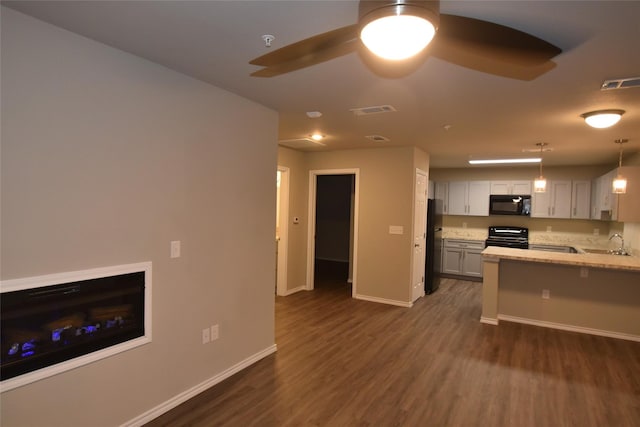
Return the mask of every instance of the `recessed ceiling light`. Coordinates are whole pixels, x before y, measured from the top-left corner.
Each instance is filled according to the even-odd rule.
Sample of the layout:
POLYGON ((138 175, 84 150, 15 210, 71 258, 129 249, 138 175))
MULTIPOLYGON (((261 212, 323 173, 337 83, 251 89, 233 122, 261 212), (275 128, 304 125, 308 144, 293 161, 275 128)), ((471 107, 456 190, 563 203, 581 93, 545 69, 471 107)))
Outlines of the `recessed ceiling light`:
POLYGON ((537 158, 516 158, 494 159, 473 159, 468 161, 469 164, 474 165, 479 165, 502 164, 522 164, 541 163, 541 158, 537 158))

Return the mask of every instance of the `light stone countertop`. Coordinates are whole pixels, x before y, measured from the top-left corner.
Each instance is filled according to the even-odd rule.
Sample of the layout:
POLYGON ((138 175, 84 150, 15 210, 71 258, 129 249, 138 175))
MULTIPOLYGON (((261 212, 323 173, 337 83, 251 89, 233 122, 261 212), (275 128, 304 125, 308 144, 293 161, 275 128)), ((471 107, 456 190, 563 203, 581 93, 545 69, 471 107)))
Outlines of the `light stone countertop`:
POLYGON ((635 271, 640 272, 640 258, 636 256, 623 256, 603 254, 565 253, 533 250, 519 249, 490 246, 484 249, 482 253, 484 259, 495 260, 505 259, 532 262, 571 265, 598 268, 635 271))
MULTIPOLYGON (((534 244, 556 246, 566 246, 573 247, 577 249, 587 248, 598 249, 618 249, 619 245, 619 240, 610 241, 607 235, 596 235, 584 233, 541 232, 532 231, 529 235, 529 244, 534 244)), ((448 239, 454 239, 483 241, 487 239, 488 235, 488 230, 484 228, 480 229, 476 228, 455 228, 445 227, 443 230, 443 238, 448 239)), ((631 251, 635 255, 639 255, 633 251, 631 251)), ((630 250, 627 246, 625 249, 630 250)))

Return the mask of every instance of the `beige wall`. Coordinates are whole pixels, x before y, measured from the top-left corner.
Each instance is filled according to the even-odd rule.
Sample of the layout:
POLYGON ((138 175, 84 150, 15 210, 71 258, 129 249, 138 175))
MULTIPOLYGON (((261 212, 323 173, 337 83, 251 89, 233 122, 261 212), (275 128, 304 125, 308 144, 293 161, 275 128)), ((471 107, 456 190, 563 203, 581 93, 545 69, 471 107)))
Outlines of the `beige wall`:
POLYGON ((290 236, 290 254, 289 265, 289 282, 296 282, 304 277, 300 269, 306 272, 306 247, 308 188, 309 170, 342 169, 360 169, 359 233, 356 281, 357 291, 360 296, 408 304, 411 300, 411 239, 413 223, 413 189, 416 167, 428 171, 428 155, 415 147, 384 148, 317 153, 311 152, 302 154, 286 148, 279 148, 279 164, 292 167, 292 182, 296 180, 293 176, 293 169, 305 169, 303 174, 296 173, 297 177, 304 175, 303 184, 290 192, 291 204, 305 210, 297 214, 292 209, 290 216, 298 215, 301 220, 295 231, 304 234, 304 243, 301 235, 290 236), (404 235, 389 235, 389 225, 401 225, 404 229, 404 235))
POLYGON ((284 147, 278 147, 278 165, 288 167, 290 175, 289 202, 288 245, 287 280, 287 291, 304 288, 306 284, 306 261, 307 247, 306 243, 308 222, 308 170, 305 153, 284 147), (298 217, 300 221, 295 225, 293 221, 294 217, 298 217))
POLYGON ((502 259, 499 265, 499 291, 498 310, 499 314, 546 322, 590 328, 640 336, 640 300, 639 273, 630 271, 588 268, 588 278, 581 277, 581 267, 563 265, 513 261, 502 259), (550 299, 541 298, 543 288, 550 291, 550 299))
POLYGON ((145 261, 153 261, 153 343, 1 394, 1 426, 118 426, 274 345, 274 244, 277 113, 230 93, 12 11, 2 8, 2 50, 1 279, 9 279, 145 261), (201 345, 201 329, 219 323, 220 339, 212 344, 201 345), (182 241, 182 258, 169 259, 169 241, 182 241))

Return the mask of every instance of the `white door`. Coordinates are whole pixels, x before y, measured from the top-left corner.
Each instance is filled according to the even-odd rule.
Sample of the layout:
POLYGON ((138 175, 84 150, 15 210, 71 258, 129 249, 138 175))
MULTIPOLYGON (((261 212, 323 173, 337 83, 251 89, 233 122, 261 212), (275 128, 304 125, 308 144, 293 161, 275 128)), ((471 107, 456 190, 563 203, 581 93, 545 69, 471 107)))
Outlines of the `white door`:
POLYGON ((426 224, 427 206, 427 192, 428 186, 427 177, 424 172, 417 170, 416 172, 415 191, 414 218, 413 259, 412 292, 412 301, 416 300, 424 295, 425 271, 426 224))

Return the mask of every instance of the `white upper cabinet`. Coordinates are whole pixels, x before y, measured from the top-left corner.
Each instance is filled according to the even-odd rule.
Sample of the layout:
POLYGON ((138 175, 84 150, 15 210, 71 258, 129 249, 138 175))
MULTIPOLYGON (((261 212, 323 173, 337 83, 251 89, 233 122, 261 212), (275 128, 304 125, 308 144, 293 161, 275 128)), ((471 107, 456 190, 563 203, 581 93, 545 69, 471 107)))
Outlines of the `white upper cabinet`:
POLYGON ((491 181, 490 194, 497 195, 530 195, 532 186, 531 181, 491 181))
POLYGON ((449 192, 448 196, 449 210, 448 215, 461 215, 488 216, 489 208, 490 181, 455 181, 449 183, 449 192))
POLYGON ((436 182, 434 186, 434 198, 443 201, 442 206, 442 214, 449 214, 448 187, 448 182, 436 182))
POLYGON ((591 199, 591 182, 587 180, 572 181, 571 210, 571 218, 578 219, 590 219, 591 199))
POLYGON ((532 202, 532 217, 563 218, 571 218, 571 207, 572 185, 571 181, 547 181, 547 190, 543 193, 533 193, 532 202))

